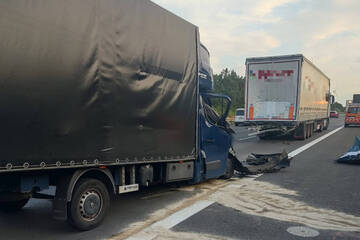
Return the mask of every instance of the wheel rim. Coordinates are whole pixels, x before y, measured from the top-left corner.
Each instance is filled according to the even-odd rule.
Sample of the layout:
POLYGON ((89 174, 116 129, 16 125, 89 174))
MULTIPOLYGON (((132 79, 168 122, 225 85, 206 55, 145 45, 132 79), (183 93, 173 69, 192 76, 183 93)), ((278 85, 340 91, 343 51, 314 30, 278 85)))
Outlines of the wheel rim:
POLYGON ((81 217, 86 221, 91 221, 97 218, 101 211, 102 207, 102 200, 101 196, 97 191, 93 190, 89 190, 89 191, 84 192, 81 197, 79 203, 79 209, 81 217))

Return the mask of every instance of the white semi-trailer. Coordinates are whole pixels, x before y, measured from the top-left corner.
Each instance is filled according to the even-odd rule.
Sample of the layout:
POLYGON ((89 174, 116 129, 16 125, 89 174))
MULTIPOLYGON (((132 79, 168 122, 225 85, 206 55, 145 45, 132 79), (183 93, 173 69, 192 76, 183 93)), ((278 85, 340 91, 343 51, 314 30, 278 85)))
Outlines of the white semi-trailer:
POLYGON ((246 121, 258 128, 256 133, 261 138, 267 138, 276 135, 292 134, 296 139, 305 139, 311 136, 314 131, 318 131, 327 130, 329 123, 330 104, 334 101, 334 97, 330 93, 330 79, 312 63, 302 55, 288 55, 286 56, 281 56, 254 58, 247 58, 246 63, 246 121))

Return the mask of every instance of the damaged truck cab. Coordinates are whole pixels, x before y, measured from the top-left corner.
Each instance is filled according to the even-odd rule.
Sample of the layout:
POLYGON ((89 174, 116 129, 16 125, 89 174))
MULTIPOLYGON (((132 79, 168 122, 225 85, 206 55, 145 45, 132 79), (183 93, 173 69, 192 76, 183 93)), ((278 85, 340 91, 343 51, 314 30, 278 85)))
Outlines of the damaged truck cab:
POLYGON ((233 132, 230 128, 228 122, 226 121, 231 105, 231 98, 225 95, 213 93, 213 74, 210 62, 210 54, 206 47, 201 44, 200 47, 200 53, 199 90, 200 91, 199 98, 198 134, 199 136, 199 158, 204 169, 200 171, 205 173, 202 177, 202 179, 208 179, 215 178, 222 176, 229 178, 232 176, 234 168, 234 164, 229 157, 229 151, 232 147, 232 136, 233 132))

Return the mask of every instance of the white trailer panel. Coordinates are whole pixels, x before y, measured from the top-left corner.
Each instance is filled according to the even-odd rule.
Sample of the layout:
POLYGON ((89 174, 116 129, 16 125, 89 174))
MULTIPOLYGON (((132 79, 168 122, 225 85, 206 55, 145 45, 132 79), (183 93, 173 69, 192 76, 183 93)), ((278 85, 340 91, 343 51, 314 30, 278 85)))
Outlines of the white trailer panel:
POLYGON ((301 122, 314 120, 325 119, 329 117, 329 105, 328 98, 330 91, 330 79, 325 75, 307 59, 301 55, 284 56, 247 59, 246 65, 247 69, 246 84, 246 120, 252 122, 301 122))
POLYGON ((276 59, 279 61, 269 61, 260 59, 259 61, 249 62, 247 65, 247 101, 247 120, 264 121, 271 121, 275 120, 280 121, 292 121, 296 119, 298 100, 299 77, 300 59, 292 59, 288 60, 284 59, 276 59))
POLYGON ((311 120, 324 119, 329 117, 330 108, 327 96, 329 96, 330 92, 330 79, 325 75, 308 60, 304 58, 301 69, 301 81, 300 100, 300 104, 298 117, 297 121, 307 121, 311 120))

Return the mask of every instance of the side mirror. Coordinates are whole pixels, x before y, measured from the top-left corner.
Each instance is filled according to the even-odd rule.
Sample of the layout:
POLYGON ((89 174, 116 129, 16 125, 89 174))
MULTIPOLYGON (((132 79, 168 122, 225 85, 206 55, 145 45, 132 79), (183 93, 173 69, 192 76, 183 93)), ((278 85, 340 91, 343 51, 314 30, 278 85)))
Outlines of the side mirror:
POLYGON ((330 93, 326 93, 326 94, 325 98, 327 102, 330 102, 331 98, 330 100, 331 97, 331 94, 330 93))
POLYGON ((335 103, 335 96, 331 95, 330 99, 330 103, 333 104, 335 103))
POLYGON ((335 102, 335 96, 334 96, 329 93, 327 93, 326 96, 326 101, 330 103, 330 104, 334 104, 335 102))

